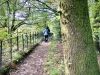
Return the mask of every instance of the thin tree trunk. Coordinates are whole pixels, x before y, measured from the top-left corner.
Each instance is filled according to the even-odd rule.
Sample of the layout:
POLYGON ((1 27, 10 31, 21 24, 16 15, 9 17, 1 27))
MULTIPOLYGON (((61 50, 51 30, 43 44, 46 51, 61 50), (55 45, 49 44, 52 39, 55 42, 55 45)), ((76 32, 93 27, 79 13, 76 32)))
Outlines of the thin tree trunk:
POLYGON ((62 33, 62 37, 64 49, 64 54, 65 70, 66 74, 64 75, 99 75, 99 70, 97 60, 96 53, 94 49, 94 46, 92 38, 92 34, 89 20, 88 7, 87 0, 59 0, 59 5, 60 21, 62 33))

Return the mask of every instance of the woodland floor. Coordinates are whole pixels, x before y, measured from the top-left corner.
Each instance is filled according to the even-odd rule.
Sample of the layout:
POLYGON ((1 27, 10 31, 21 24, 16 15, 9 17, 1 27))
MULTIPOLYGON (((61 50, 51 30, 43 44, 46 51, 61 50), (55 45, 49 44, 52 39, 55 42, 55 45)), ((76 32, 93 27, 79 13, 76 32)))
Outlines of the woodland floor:
MULTIPOLYGON (((8 75, 49 75, 47 74, 46 73, 43 68, 44 68, 44 67, 43 63, 46 58, 48 54, 47 52, 48 48, 48 43, 42 42, 29 54, 31 55, 29 55, 19 64, 13 69, 11 69, 8 75)), ((100 67, 100 54, 98 54, 98 57, 97 55, 99 65, 100 67)), ((63 47, 59 45, 58 44, 59 47, 57 48, 63 47)))
POLYGON ((25 60, 21 61, 23 62, 19 64, 13 69, 11 69, 8 75, 47 75, 45 71, 43 69, 44 66, 43 63, 46 57, 47 57, 48 43, 44 42, 42 42, 35 48, 36 49, 32 51, 29 56, 26 57, 25 60))

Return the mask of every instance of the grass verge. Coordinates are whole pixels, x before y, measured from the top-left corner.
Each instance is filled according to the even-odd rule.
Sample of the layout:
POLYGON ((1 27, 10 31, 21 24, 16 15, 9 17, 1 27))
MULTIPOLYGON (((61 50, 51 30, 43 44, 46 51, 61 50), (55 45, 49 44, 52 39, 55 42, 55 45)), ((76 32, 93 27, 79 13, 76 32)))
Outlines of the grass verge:
POLYGON ((64 75, 64 69, 63 56, 62 58, 63 54, 59 52, 63 51, 59 48, 59 50, 57 44, 59 43, 55 42, 52 42, 52 41, 49 43, 48 56, 45 61, 44 63, 45 67, 46 68, 44 68, 48 75, 64 75))

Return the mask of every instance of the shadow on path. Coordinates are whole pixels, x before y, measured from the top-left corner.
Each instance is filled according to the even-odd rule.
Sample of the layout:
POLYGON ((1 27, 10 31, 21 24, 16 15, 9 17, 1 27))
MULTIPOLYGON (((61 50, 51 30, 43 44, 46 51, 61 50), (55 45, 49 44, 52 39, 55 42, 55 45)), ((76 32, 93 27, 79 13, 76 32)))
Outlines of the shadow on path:
POLYGON ((43 63, 46 57, 47 57, 48 43, 42 42, 30 53, 30 55, 29 56, 25 58, 25 60, 21 63, 17 65, 15 69, 11 69, 8 75, 47 75, 43 69, 44 66, 43 63))

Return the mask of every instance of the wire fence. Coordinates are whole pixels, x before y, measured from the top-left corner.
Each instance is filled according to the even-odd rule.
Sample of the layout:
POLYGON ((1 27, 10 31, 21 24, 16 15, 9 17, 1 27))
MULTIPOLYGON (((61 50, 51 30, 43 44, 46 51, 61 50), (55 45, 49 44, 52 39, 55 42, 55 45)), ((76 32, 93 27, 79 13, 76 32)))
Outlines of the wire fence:
POLYGON ((6 66, 12 61, 17 60, 15 59, 20 57, 19 53, 20 54, 23 54, 28 52, 33 46, 40 42, 43 38, 42 33, 40 32, 32 32, 34 33, 29 33, 23 34, 19 36, 16 36, 16 37, 1 41, 0 42, 0 67, 2 67, 2 68, 6 66))

